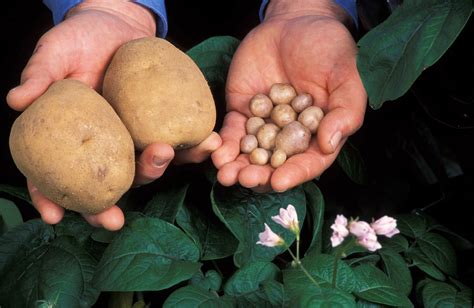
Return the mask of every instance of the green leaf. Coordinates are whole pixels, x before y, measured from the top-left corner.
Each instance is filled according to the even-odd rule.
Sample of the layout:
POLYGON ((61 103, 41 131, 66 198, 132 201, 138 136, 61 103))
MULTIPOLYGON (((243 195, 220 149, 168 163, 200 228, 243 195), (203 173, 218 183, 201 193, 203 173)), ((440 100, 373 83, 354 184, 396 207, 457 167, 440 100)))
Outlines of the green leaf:
POLYGON ((397 227, 403 235, 413 238, 417 238, 421 236, 427 232, 427 227, 426 222, 424 218, 418 215, 412 214, 402 214, 400 215, 396 215, 395 217, 397 221, 397 227))
POLYGON ((176 218, 177 223, 196 244, 199 248, 201 252, 201 260, 211 260, 223 258, 232 255, 237 248, 238 243, 236 239, 217 217, 213 213, 207 214, 197 207, 184 205, 179 212, 176 218))
POLYGON ((262 288, 265 295, 268 300, 273 307, 287 307, 288 305, 289 300, 286 295, 284 285, 281 283, 275 280, 267 280, 263 282, 262 283, 262 288))
POLYGON ((358 184, 364 185, 368 183, 368 179, 365 163, 362 156, 358 150, 354 145, 347 141, 342 148, 340 152, 337 157, 337 161, 339 165, 349 178, 354 182, 358 184))
POLYGON ((468 308, 472 307, 472 290, 468 288, 463 289, 459 290, 455 288, 455 287, 443 282, 431 281, 423 285, 421 292, 423 305, 426 307, 454 307, 458 308, 464 307, 468 308))
POLYGON ((363 264, 353 269, 356 280, 356 287, 353 294, 360 298, 372 302, 393 306, 413 307, 413 306, 409 299, 401 291, 394 287, 387 276, 380 270, 374 266, 366 264, 363 264))
POLYGON ((357 264, 361 264, 368 263, 374 265, 378 262, 380 261, 380 256, 379 256, 375 254, 368 254, 366 255, 361 257, 349 259, 346 259, 345 262, 351 267, 357 264))
POLYGON ((144 209, 144 214, 147 216, 156 217, 171 223, 173 223, 177 214, 182 206, 184 201, 189 184, 188 183, 180 184, 172 183, 175 185, 167 185, 150 200, 147 204, 144 209))
POLYGON ((229 36, 215 36, 204 41, 187 51, 187 53, 194 61, 203 73, 207 81, 210 83, 211 87, 217 85, 224 85, 226 81, 228 69, 229 68, 232 57, 240 43, 239 39, 229 36))
POLYGON ((395 99, 403 95, 412 85, 424 69, 434 64, 452 44, 468 20, 472 10, 472 0, 411 0, 405 2, 398 8, 381 24, 367 33, 358 43, 359 47, 357 66, 363 82, 368 94, 371 107, 375 109, 380 108, 385 101, 395 99))
POLYGON ((318 252, 321 252, 322 246, 322 231, 324 220, 324 211, 325 207, 323 195, 317 186, 312 182, 308 182, 302 185, 304 190, 307 202, 308 210, 311 215, 306 219, 311 218, 312 229, 313 229, 311 242, 307 250, 307 253, 314 249, 318 252))
POLYGON ((53 228, 51 226, 44 223, 38 219, 34 219, 17 226, 6 233, 0 238, 0 277, 4 277, 1 274, 13 266, 14 264, 27 257, 30 251, 47 244, 54 236, 53 228))
POLYGON ((454 250, 450 243, 446 239, 439 235, 434 233, 427 233, 418 239, 418 244, 423 253, 440 269, 445 273, 452 276, 456 276, 456 255, 454 250))
POLYGON ((220 289, 222 282, 222 277, 214 270, 208 270, 204 276, 203 271, 199 271, 195 274, 193 276, 190 281, 192 285, 193 285, 197 287, 205 289, 206 291, 209 290, 217 291, 220 289))
POLYGON ((0 192, 3 192, 32 204, 30 196, 28 191, 26 187, 18 187, 4 184, 0 184, 0 192))
POLYGON ((380 242, 382 246, 382 250, 388 249, 398 253, 404 252, 409 249, 409 244, 407 240, 403 235, 399 234, 397 234, 391 238, 383 237, 379 239, 379 243, 380 242))
POLYGON ((88 240, 93 232, 97 229, 89 224, 80 214, 70 211, 66 211, 64 216, 60 223, 56 224, 54 227, 55 234, 58 236, 70 236, 75 237, 78 242, 82 245, 88 240))
POLYGON ((412 248, 405 253, 406 257, 411 259, 413 265, 419 268, 419 269, 433 278, 439 280, 445 280, 445 276, 426 256, 419 248, 412 248))
POLYGON ((115 238, 105 251, 98 265, 94 281, 98 288, 103 291, 137 291, 160 290, 168 288, 184 280, 189 279, 199 270, 201 264, 197 262, 199 258, 199 250, 191 240, 177 227, 157 218, 136 218, 122 230, 115 238))
MULTIPOLYGON (((302 259, 303 266, 313 279, 317 282, 319 286, 317 286, 311 281, 300 267, 290 268, 283 271, 283 278, 286 289, 291 298, 297 298, 302 290, 309 288, 316 290, 322 287, 332 287, 334 264, 336 260, 335 256, 324 254, 310 253, 302 259)), ((336 288, 348 292, 352 292, 355 286, 354 281, 354 275, 351 268, 342 261, 338 259, 337 261, 336 288)))
POLYGON ((279 268, 274 264, 270 262, 256 261, 258 262, 248 263, 234 273, 225 284, 224 289, 225 294, 231 296, 237 302, 239 306, 249 305, 258 306, 265 305, 266 303, 271 301, 278 302, 278 299, 284 300, 283 287, 276 284, 267 283, 266 287, 261 287, 265 282, 274 281, 277 277, 279 273, 279 268), (273 298, 267 297, 269 295, 273 296, 273 298))
POLYGON ((443 234, 456 249, 461 250, 470 250, 474 248, 474 245, 467 239, 461 236, 453 231, 449 229, 444 226, 437 224, 433 229, 439 232, 442 232, 443 234))
POLYGON ((300 307, 323 308, 344 308, 357 307, 353 297, 348 293, 337 289, 321 288, 316 290, 310 289, 303 289, 299 296, 297 298, 293 298, 291 302, 291 307, 300 307))
POLYGON ((287 244, 291 245, 295 238, 294 234, 275 223, 271 220, 271 216, 278 215, 280 208, 285 208, 291 203, 296 209, 300 225, 300 229, 305 217, 306 211, 306 201, 302 185, 282 193, 258 193, 240 186, 225 187, 215 183, 211 195, 211 199, 214 212, 239 241, 238 247, 234 255, 234 263, 239 267, 247 263, 255 261, 271 261, 276 256, 284 252, 285 247, 268 247, 256 244, 259 239, 258 234, 264 230, 264 223, 267 223, 273 231, 283 237, 287 244))
POLYGON ((91 307, 97 299, 99 294, 98 290, 94 289, 91 282, 97 261, 84 251, 74 238, 62 236, 49 243, 44 242, 39 246, 31 246, 20 254, 13 264, 2 271, 2 279, 0 283, 0 302, 12 307, 32 307, 38 304, 43 303, 57 307, 91 307))
POLYGON ((0 234, 2 234, 7 230, 12 228, 22 223, 23 219, 21 214, 17 207, 13 202, 6 199, 0 198, 0 219, 2 219, 4 225, 0 227, 0 234))
POLYGON ((192 285, 188 285, 190 286, 183 287, 173 292, 166 300, 163 305, 163 308, 170 308, 181 307, 192 308, 196 307, 223 308, 230 308, 234 307, 232 301, 224 298, 219 298, 217 294, 205 290, 192 285))
POLYGON ((360 300, 357 301, 357 303, 356 307, 359 308, 380 308, 387 307, 387 306, 376 303, 374 303, 360 299, 360 300))
POLYGON ((381 257, 383 262, 383 267, 384 271, 387 275, 391 281, 392 285, 397 286, 398 289, 406 295, 408 295, 411 291, 413 282, 410 271, 407 266, 404 259, 397 253, 388 249, 384 249, 379 251, 381 257))

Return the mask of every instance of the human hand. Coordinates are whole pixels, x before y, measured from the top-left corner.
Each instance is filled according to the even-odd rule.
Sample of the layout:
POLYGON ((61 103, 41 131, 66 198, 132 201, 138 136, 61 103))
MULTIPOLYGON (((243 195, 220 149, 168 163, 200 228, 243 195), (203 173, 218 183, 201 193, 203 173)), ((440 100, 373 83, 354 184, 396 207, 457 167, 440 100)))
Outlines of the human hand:
POLYGON ((359 76, 356 65, 357 48, 351 34, 345 25, 350 23, 349 16, 340 8, 327 1, 313 1, 282 0, 270 2, 265 20, 245 37, 235 54, 229 70, 226 92, 227 106, 228 111, 220 134, 224 144, 212 154, 213 162, 219 170, 217 177, 221 184, 228 186, 239 183, 243 186, 259 191, 284 191, 317 177, 333 163, 346 139, 362 126, 367 100, 367 95, 359 76), (307 152, 290 157, 280 168, 274 169, 268 165, 262 166, 250 164, 247 154, 240 154, 240 140, 245 134, 245 122, 251 115, 249 108, 249 101, 256 93, 268 93, 272 84, 284 82, 293 85, 298 93, 308 92, 313 96, 315 104, 323 109, 325 114, 318 129, 317 136, 311 142, 307 152))
MULTIPOLYGON (((153 15, 142 6, 129 2, 97 2, 85 1, 74 8, 69 12, 65 20, 53 28, 40 38, 33 54, 22 73, 20 85, 9 92, 7 96, 7 101, 11 108, 22 111, 47 90, 54 81, 69 78, 79 80, 89 85, 100 92, 103 78, 106 68, 116 50, 123 44, 131 40, 155 35, 156 27, 153 15)), ((169 145, 156 143, 151 145, 144 150, 138 159, 137 163, 135 183, 141 185, 149 182, 161 176, 174 156, 174 151, 169 145)), ((64 214, 64 209, 58 205, 49 200, 36 189, 33 183, 28 182, 28 186, 33 203, 45 222, 51 224, 59 223, 64 214)), ((220 145, 220 138, 217 134, 213 134, 199 145, 176 155, 176 161, 182 163, 203 160, 209 153, 220 145)), ((116 205, 97 215, 84 215, 85 219, 94 226, 100 226, 110 230, 117 230, 123 226, 124 218, 122 211, 116 205)))

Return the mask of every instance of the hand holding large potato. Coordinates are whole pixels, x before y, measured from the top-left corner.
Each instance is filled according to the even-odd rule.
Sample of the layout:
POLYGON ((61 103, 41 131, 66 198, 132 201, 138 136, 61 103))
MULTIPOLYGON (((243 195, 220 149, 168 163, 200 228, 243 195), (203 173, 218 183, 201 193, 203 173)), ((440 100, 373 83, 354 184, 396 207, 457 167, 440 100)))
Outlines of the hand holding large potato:
POLYGON ((235 54, 229 71, 227 87, 227 109, 229 110, 220 133, 223 140, 223 146, 212 154, 213 161, 218 169, 218 181, 227 186, 239 183, 246 187, 261 191, 272 189, 276 191, 284 191, 318 176, 333 163, 347 137, 352 134, 362 125, 367 97, 356 67, 356 44, 345 24, 350 24, 350 18, 341 8, 329 1, 271 1, 266 12, 265 20, 245 37, 235 54), (313 138, 307 151, 290 157, 284 164, 275 169, 269 166, 257 166, 250 163, 248 154, 240 154, 239 142, 246 133, 245 123, 252 114, 249 108, 249 102, 253 96, 259 93, 268 93, 274 83, 287 83, 293 85, 298 93, 308 93, 313 96, 315 105, 323 109, 325 116, 319 125, 317 138, 313 138))
MULTIPOLYGON (((35 51, 22 73, 20 85, 10 91, 7 97, 7 101, 11 108, 21 111, 25 109, 47 90, 50 85, 55 81, 67 78, 79 80, 91 86, 100 92, 103 78, 106 68, 116 50, 125 43, 136 38, 155 36, 156 29, 155 20, 153 14, 142 6, 131 2, 103 2, 95 3, 83 2, 70 11, 66 19, 46 33, 38 42, 35 51)), ((206 158, 212 150, 219 146, 221 141, 219 136, 213 133, 204 142, 193 148, 180 152, 176 156, 171 146, 161 143, 154 143, 145 148, 137 160, 135 184, 145 184, 161 176, 173 158, 179 163, 200 161, 206 158)), ((45 222, 52 224, 58 223, 64 215, 64 209, 45 197, 32 183, 28 182, 29 191, 34 205, 45 222)), ((114 206, 99 214, 84 215, 85 219, 93 225, 112 230, 120 229, 124 222, 124 217, 122 212, 118 207, 114 206)))

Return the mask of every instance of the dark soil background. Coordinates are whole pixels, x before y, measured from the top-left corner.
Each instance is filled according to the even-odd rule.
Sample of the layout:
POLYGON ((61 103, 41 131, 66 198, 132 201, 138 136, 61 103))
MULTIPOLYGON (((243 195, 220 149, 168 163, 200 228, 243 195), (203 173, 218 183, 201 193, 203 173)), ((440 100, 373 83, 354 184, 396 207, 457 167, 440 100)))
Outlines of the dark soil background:
MULTIPOLYGON (((351 138, 351 142, 359 149, 366 164, 369 178, 369 185, 357 185, 350 181, 336 164, 327 171, 318 183, 325 197, 328 208, 355 216, 378 216, 384 214, 405 213, 418 210, 425 212, 456 232, 474 242, 474 223, 472 211, 474 207, 474 143, 473 48, 471 42, 474 35, 472 19, 447 53, 432 67, 426 70, 407 94, 395 102, 388 102, 379 110, 368 109, 364 126, 351 138)), ((16 2, 10 1, 3 5, 1 23, 3 56, 0 57, 2 72, 0 87, 0 184, 25 185, 25 179, 17 170, 10 157, 8 146, 8 137, 11 125, 19 113, 13 111, 6 104, 5 97, 9 90, 18 84, 21 72, 41 35, 52 27, 51 14, 41 1, 16 2)), ((247 32, 258 23, 258 10, 260 1, 186 1, 174 0, 168 2, 169 28, 168 39, 181 48, 185 50, 209 37, 217 35, 231 35, 242 39, 247 32)), ((460 280, 469 286, 474 284, 473 250, 458 252, 460 280)), ((362 15, 367 18, 384 19, 389 13, 383 6, 384 1, 373 1, 378 4, 376 16, 362 15)), ((36 212, 26 205, 18 203, 25 219, 35 217, 36 212)), ((378 23, 365 21, 364 25, 378 23)))

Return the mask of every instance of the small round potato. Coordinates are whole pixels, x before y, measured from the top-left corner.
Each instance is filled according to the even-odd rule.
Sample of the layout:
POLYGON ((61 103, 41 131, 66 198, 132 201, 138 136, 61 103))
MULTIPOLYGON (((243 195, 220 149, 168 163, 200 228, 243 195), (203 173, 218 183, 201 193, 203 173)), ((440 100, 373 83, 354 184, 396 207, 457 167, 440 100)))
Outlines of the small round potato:
POLYGON ((273 168, 277 168, 281 166, 286 161, 287 157, 286 153, 282 150, 278 149, 274 151, 271 157, 270 163, 273 168))
POLYGON ((281 128, 297 119, 297 114, 290 105, 284 104, 280 105, 278 105, 274 107, 272 112, 271 114, 271 118, 274 123, 281 128))
POLYGON ((252 117, 248 119, 246 123, 246 130, 247 134, 252 135, 256 135, 258 131, 265 123, 264 119, 263 119, 259 117, 252 117))
POLYGON ((311 138, 311 134, 308 128, 307 129, 304 125, 297 121, 294 121, 283 128, 278 134, 276 138, 275 145, 276 148, 283 151, 289 157, 296 154, 302 153, 308 149, 311 138))
POLYGON ((273 104, 271 100, 267 95, 263 94, 257 94, 251 99, 250 104, 250 110, 253 115, 258 117, 265 118, 269 117, 273 108, 273 104))
POLYGON ((256 148, 251 153, 250 152, 249 159, 252 164, 259 165, 264 165, 268 163, 270 156, 269 151, 265 150, 267 149, 260 148, 256 148))
POLYGON ((259 147, 267 150, 271 150, 274 148, 275 144, 275 139, 280 129, 278 126, 272 123, 267 123, 260 128, 257 133, 257 138, 259 146, 259 147))
POLYGON ((251 153, 254 149, 258 147, 258 141, 255 135, 245 135, 241 140, 240 145, 240 149, 242 153, 246 153, 247 154, 251 153))
POLYGON ((313 100, 311 95, 307 93, 303 93, 298 95, 291 101, 291 106, 292 106, 295 112, 300 113, 305 109, 313 105, 313 100))
POLYGON ((274 105, 285 104, 290 104, 290 103, 297 94, 295 89, 289 84, 279 83, 277 83, 272 85, 271 90, 270 88, 269 96, 272 101, 274 105))
POLYGON ((312 106, 307 108, 300 113, 298 117, 298 121, 308 128, 312 134, 316 133, 318 127, 321 120, 324 116, 324 113, 321 108, 320 108, 316 106, 312 106))

